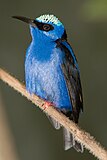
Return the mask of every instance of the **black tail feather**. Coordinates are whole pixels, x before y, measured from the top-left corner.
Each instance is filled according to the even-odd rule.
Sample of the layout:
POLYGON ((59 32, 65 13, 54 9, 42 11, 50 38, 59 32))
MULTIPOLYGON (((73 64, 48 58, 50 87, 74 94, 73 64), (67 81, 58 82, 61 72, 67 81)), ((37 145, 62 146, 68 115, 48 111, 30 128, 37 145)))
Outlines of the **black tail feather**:
POLYGON ((84 148, 83 150, 83 145, 75 140, 74 136, 70 133, 67 129, 63 128, 64 140, 64 146, 65 150, 67 150, 71 148, 72 146, 75 150, 76 148, 76 151, 83 153, 84 148))

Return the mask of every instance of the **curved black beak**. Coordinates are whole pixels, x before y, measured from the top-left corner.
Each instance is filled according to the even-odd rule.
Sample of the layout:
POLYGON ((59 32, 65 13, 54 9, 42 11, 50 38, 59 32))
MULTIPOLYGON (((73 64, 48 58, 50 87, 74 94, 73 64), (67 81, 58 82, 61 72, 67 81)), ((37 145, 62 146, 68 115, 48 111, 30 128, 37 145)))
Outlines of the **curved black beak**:
POLYGON ((34 27, 36 27, 35 20, 33 19, 28 18, 21 16, 13 16, 11 17, 19 20, 20 20, 33 26, 34 27))

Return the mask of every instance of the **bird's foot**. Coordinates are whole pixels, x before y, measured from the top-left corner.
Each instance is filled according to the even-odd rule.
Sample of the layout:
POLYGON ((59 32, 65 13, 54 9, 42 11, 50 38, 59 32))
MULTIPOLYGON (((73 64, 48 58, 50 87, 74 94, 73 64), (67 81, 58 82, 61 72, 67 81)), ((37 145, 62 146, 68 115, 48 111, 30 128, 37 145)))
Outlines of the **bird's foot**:
POLYGON ((45 101, 43 105, 43 107, 44 109, 42 110, 46 110, 48 107, 55 106, 52 102, 45 101))

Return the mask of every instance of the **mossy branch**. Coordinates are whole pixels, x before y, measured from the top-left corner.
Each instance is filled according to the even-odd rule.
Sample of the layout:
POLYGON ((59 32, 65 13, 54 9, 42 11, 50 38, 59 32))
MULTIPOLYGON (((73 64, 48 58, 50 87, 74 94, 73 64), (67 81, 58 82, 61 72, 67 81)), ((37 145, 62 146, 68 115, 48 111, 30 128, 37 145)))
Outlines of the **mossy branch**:
POLYGON ((37 106, 39 106, 40 109, 56 120, 67 129, 73 134, 76 140, 83 144, 86 149, 96 157, 100 160, 107 160, 107 150, 106 150, 101 146, 99 142, 98 142, 88 133, 81 129, 76 124, 71 121, 61 113, 57 111, 54 107, 55 106, 51 106, 45 109, 44 107, 45 101, 37 96, 35 95, 30 95, 26 90, 24 84, 21 83, 16 79, 6 72, 4 70, 0 69, 0 79, 6 83, 20 93, 37 106))

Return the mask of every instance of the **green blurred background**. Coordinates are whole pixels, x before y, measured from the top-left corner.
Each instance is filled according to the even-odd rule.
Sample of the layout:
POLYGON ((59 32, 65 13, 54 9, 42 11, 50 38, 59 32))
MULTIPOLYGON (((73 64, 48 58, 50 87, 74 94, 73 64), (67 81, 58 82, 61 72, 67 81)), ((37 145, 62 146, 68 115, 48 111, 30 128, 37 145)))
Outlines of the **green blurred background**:
MULTIPOLYGON (((55 15, 62 21, 66 28, 68 34, 68 38, 74 50, 78 60, 81 73, 81 78, 83 90, 84 100, 84 113, 80 117, 79 125, 84 129, 94 136, 95 136, 97 140, 107 148, 107 79, 107 0, 75 0, 44 0, 17 0, 19 1, 11 0, 0 0, 0 66, 16 77, 21 81, 24 81, 24 61, 26 49, 30 42, 31 38, 29 33, 29 29, 28 25, 11 18, 12 15, 20 15, 33 18, 37 17, 45 13, 51 13, 55 15)), ((88 159, 93 160, 95 159, 86 149, 83 154, 77 152, 73 149, 66 151, 63 150, 63 139, 62 130, 57 131, 53 128, 45 115, 41 111, 25 98, 12 89, 2 82, 0 82, 0 91, 1 97, 7 117, 8 122, 14 141, 16 147, 16 151, 20 160, 60 160, 58 159, 65 160, 71 159, 74 160, 84 160, 88 159)))

